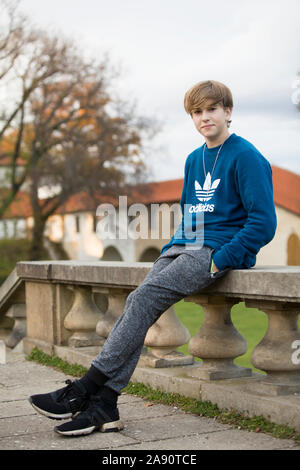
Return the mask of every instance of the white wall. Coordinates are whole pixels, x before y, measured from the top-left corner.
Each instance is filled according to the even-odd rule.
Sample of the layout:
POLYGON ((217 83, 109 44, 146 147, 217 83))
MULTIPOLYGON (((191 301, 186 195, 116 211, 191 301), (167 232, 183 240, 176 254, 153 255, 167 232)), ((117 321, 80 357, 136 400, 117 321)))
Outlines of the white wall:
POLYGON ((4 220, 0 220, 0 239, 17 238, 25 238, 26 236, 26 219, 6 219, 4 220))
MULTIPOLYGON (((100 259, 106 247, 113 246, 118 250, 123 260, 128 262, 135 261, 136 257, 149 246, 149 241, 145 240, 119 239, 105 239, 101 240, 99 236, 93 229, 93 214, 88 212, 83 212, 58 216, 53 217, 51 226, 48 230, 49 234, 56 241, 62 241, 64 247, 71 259, 86 260, 96 260, 100 259), (76 215, 79 219, 80 232, 76 232, 76 215)), ((257 256, 257 266, 264 265, 273 265, 283 266, 287 265, 287 244, 289 236, 293 233, 300 234, 300 217, 280 207, 276 206, 276 212, 278 224, 274 239, 267 245, 261 249, 257 256)), ((152 240, 151 245, 159 247, 161 240, 152 240)), ((1 225, 0 227, 0 237, 1 235, 1 225)))
POLYGON ((287 244, 289 236, 293 233, 300 234, 300 217, 283 208, 276 206, 277 224, 277 229, 274 238, 269 244, 262 248, 257 256, 257 261, 256 265, 279 265, 277 266, 287 265, 287 244))

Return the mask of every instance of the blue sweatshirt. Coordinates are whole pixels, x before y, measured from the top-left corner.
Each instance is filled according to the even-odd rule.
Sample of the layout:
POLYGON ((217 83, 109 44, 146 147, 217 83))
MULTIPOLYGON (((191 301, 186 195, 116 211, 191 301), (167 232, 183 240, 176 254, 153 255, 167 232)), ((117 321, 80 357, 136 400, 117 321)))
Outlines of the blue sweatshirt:
POLYGON ((197 244, 212 247, 213 251, 212 259, 219 270, 227 268, 236 269, 250 268, 255 265, 257 252, 272 240, 275 234, 277 222, 273 197, 272 168, 270 164, 256 148, 245 139, 233 133, 224 143, 213 170, 216 157, 221 146, 210 148, 205 147, 205 174, 203 163, 203 146, 192 152, 186 159, 184 174, 184 183, 180 202, 182 214, 182 220, 169 243, 162 247, 161 254, 173 244, 193 245, 195 249, 197 244))

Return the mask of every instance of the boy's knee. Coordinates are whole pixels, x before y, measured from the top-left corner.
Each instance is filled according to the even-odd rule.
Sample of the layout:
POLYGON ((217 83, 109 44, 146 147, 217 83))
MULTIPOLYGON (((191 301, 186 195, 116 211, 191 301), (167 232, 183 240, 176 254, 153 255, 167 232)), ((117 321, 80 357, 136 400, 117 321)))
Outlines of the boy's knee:
MULTIPOLYGON (((133 301, 132 300, 136 301, 147 302, 151 301, 150 299, 153 297, 154 292, 151 286, 150 286, 145 283, 141 283, 135 290, 130 293, 128 297, 130 297, 129 301, 133 301)), ((154 296, 156 297, 157 295, 156 293, 154 296)))

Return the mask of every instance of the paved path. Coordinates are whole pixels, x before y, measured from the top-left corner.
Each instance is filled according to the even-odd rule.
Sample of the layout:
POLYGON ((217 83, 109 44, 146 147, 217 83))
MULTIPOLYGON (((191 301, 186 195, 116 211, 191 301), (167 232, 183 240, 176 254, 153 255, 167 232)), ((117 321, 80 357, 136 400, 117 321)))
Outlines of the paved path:
POLYGON ((125 424, 124 430, 118 433, 101 433, 97 432, 87 436, 72 438, 58 435, 52 430, 56 423, 36 413, 29 403, 27 399, 31 394, 48 392, 64 386, 64 381, 69 377, 59 371, 26 360, 22 353, 8 352, 6 365, 0 364, 0 450, 105 450, 125 451, 142 450, 275 450, 287 449, 292 450, 300 450, 300 445, 290 440, 279 439, 260 433, 254 433, 236 429, 229 425, 221 424, 213 419, 200 417, 184 412, 171 406, 150 403, 140 398, 129 395, 122 395, 119 400, 120 415, 125 424))

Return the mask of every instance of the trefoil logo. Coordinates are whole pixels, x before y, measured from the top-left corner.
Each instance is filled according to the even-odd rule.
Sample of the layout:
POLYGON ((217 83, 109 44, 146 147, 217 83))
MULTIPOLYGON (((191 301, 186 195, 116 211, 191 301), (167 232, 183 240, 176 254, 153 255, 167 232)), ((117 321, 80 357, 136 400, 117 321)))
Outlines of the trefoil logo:
POLYGON ((205 201, 209 201, 213 196, 215 191, 219 184, 221 180, 217 179, 212 182, 210 173, 208 171, 203 187, 203 189, 197 180, 195 180, 195 190, 197 199, 202 202, 205 201))

